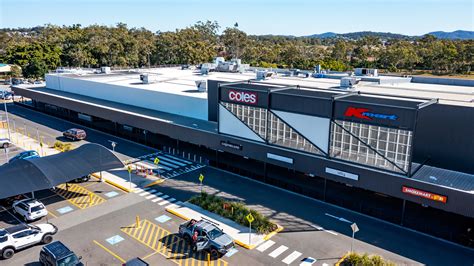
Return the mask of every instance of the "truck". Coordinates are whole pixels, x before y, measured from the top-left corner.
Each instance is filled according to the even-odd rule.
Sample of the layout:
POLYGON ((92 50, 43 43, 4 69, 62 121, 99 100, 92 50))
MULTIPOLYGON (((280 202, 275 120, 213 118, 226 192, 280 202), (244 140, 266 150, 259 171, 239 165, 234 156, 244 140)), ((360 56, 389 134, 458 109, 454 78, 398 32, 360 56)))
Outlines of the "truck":
POLYGON ((213 258, 218 258, 226 254, 230 249, 234 247, 234 242, 232 238, 227 234, 223 232, 223 230, 218 227, 218 224, 206 219, 198 220, 192 219, 179 225, 179 235, 187 242, 193 245, 194 250, 198 252, 205 251, 209 252, 213 258))

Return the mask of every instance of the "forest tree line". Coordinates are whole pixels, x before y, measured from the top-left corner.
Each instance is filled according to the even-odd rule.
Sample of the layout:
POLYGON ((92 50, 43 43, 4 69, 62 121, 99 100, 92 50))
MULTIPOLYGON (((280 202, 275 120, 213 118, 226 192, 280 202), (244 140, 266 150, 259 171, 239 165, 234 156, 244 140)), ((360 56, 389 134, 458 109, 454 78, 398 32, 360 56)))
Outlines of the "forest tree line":
POLYGON ((366 67, 384 69, 391 72, 404 72, 423 71, 441 75, 448 74, 470 74, 474 64, 474 40, 441 40, 429 35, 414 39, 397 38, 384 40, 376 36, 365 36, 356 40, 344 38, 333 38, 323 39, 304 37, 270 36, 257 36, 249 35, 239 29, 237 24, 222 30, 217 22, 205 21, 185 28, 167 32, 153 32, 144 28, 129 28, 126 24, 120 23, 114 26, 93 25, 85 27, 80 25, 62 26, 49 25, 26 29, 0 29, 0 62, 18 65, 24 77, 41 77, 48 71, 61 66, 70 67, 98 67, 102 66, 121 67, 140 67, 175 64, 197 64, 209 62, 216 56, 222 56, 226 58, 241 58, 243 62, 253 66, 310 69, 319 64, 325 69, 341 71, 350 70, 357 67, 366 67))

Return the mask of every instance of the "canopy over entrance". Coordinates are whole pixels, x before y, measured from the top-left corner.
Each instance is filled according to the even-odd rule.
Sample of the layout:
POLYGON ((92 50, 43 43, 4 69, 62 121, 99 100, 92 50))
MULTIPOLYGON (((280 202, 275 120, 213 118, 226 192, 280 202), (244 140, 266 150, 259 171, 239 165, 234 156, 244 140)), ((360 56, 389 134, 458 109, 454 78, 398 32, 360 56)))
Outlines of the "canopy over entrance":
POLYGON ((34 191, 51 188, 59 184, 64 183, 91 173, 124 167, 124 165, 119 158, 114 155, 111 151, 101 145, 89 143, 71 151, 50 156, 25 160, 21 159, 5 165, 0 166, 0 199, 34 191))

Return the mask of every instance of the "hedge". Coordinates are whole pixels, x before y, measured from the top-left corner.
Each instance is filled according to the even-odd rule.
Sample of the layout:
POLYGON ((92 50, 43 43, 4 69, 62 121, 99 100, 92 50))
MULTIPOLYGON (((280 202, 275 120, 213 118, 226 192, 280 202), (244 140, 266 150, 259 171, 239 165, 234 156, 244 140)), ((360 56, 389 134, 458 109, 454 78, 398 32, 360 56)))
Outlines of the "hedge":
POLYGON ((219 197, 214 195, 210 195, 206 193, 203 193, 200 195, 192 197, 189 201, 191 203, 199 206, 204 209, 217 214, 224 217, 232 220, 241 225, 249 227, 249 223, 246 217, 250 212, 255 219, 252 223, 252 228, 256 230, 258 233, 265 234, 269 233, 277 229, 279 227, 277 225, 271 222, 268 218, 256 211, 248 208, 241 202, 231 201, 227 201, 219 197))
POLYGON ((56 141, 53 146, 53 148, 61 152, 65 152, 71 150, 72 148, 72 147, 71 143, 65 143, 60 141, 56 141))
POLYGON ((370 257, 367 253, 361 254, 353 253, 349 253, 345 258, 339 265, 344 266, 394 266, 396 265, 392 262, 385 260, 380 256, 376 255, 371 255, 370 257))

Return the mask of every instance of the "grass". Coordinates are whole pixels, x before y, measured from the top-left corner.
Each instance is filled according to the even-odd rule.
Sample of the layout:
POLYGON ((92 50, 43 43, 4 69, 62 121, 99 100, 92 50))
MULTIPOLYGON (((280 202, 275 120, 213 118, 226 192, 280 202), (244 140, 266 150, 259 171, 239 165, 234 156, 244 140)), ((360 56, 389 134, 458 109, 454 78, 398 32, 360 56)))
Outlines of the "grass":
POLYGON ((250 212, 255 219, 252 223, 252 228, 256 230, 259 234, 267 234, 277 229, 278 227, 277 225, 271 222, 268 218, 256 211, 248 208, 241 202, 231 201, 227 201, 219 197, 214 195, 210 195, 206 193, 203 193, 200 195, 192 197, 189 201, 191 203, 199 206, 204 209, 234 221, 239 224, 245 226, 249 226, 249 223, 246 217, 250 212))
POLYGON ((380 256, 376 255, 368 255, 367 253, 361 254, 353 253, 349 253, 345 258, 340 264, 342 266, 394 266, 396 265, 392 262, 385 260, 380 256))

